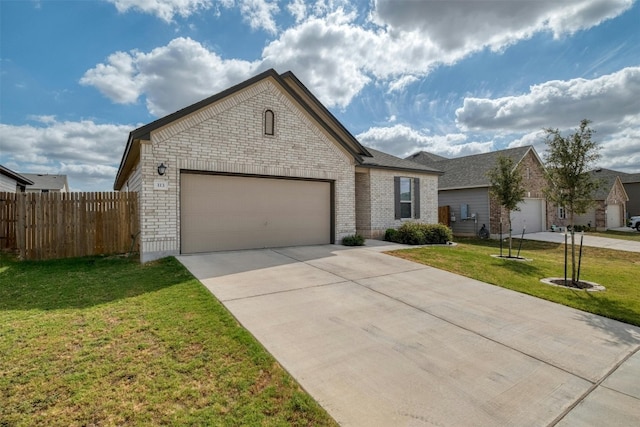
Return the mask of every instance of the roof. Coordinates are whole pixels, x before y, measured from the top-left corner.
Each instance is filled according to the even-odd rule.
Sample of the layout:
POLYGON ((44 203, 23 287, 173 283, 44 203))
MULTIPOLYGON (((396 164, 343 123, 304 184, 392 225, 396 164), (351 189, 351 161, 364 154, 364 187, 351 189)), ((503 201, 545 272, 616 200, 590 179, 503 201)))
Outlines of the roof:
POLYGON ((622 183, 625 184, 636 183, 640 183, 640 173, 627 173, 613 170, 604 168, 598 168, 594 170, 600 176, 619 176, 622 183))
POLYGON ((442 171, 438 169, 423 165, 413 161, 404 159, 367 147, 367 149, 372 156, 373 157, 362 157, 362 163, 358 166, 372 168, 391 169, 396 170, 413 171, 425 173, 437 174, 441 175, 442 171))
POLYGON ((616 181, 620 179, 622 185, 620 172, 602 168, 598 168, 589 172, 594 179, 598 180, 600 184, 594 195, 594 200, 606 200, 609 194, 616 183, 616 181))
POLYGON ((33 183, 34 182, 24 176, 5 167, 1 165, 0 166, 0 174, 4 175, 14 180, 19 184, 24 185, 32 185, 33 183))
POLYGON ((426 166, 441 170, 445 174, 439 178, 439 190, 490 187, 490 180, 487 174, 491 169, 495 167, 500 156, 511 158, 516 166, 531 149, 539 160, 539 157, 532 146, 523 146, 514 148, 473 155, 449 159, 426 152, 418 152, 406 158, 420 163, 426 166))
POLYGON ((273 68, 266 71, 210 97, 200 101, 134 130, 130 133, 116 177, 113 188, 117 190, 123 186, 129 171, 135 163, 139 150, 140 140, 150 140, 152 131, 156 130, 197 111, 219 101, 263 80, 270 79, 278 85, 306 111, 330 135, 350 153, 354 156, 357 163, 361 163, 361 156, 369 157, 370 153, 361 145, 319 101, 290 71, 280 75, 273 68))
POLYGON ((30 189, 37 190, 47 189, 48 190, 60 190, 67 186, 67 175, 60 175, 38 174, 29 174, 25 173, 24 176, 33 182, 33 183, 30 189))

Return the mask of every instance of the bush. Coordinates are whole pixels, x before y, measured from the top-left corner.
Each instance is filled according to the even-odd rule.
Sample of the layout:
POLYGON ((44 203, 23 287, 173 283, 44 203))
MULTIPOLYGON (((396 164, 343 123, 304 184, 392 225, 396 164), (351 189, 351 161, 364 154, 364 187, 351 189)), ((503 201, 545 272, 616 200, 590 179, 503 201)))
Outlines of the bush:
POLYGON ((364 237, 358 234, 353 235, 345 236, 342 240, 342 244, 346 246, 363 246, 365 242, 365 241, 364 237))
POLYGON ((435 244, 445 244, 453 239, 451 228, 441 224, 427 224, 412 222, 405 222, 398 230, 392 229, 387 229, 385 233, 385 240, 400 243, 412 245, 435 244))
POLYGON ((387 241, 397 243, 402 243, 400 235, 397 229, 390 228, 388 229, 387 229, 384 236, 384 240, 387 241))

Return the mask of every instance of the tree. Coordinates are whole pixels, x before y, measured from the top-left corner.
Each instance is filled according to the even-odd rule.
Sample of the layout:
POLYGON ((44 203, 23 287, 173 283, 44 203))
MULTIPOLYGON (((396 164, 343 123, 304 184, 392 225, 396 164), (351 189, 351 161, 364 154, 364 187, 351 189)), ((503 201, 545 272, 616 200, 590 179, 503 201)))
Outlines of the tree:
POLYGON ((572 268, 571 280, 574 284, 576 280, 575 246, 574 221, 575 215, 584 214, 594 202, 593 197, 595 192, 599 186, 599 182, 593 179, 589 172, 593 165, 600 157, 599 151, 600 145, 592 140, 592 136, 595 132, 589 128, 590 121, 584 118, 573 134, 563 137, 557 129, 545 128, 547 149, 545 155, 547 186, 545 193, 548 200, 565 209, 569 216, 569 222, 571 226, 572 268))
POLYGON ((520 169, 518 169, 511 158, 500 155, 497 160, 496 166, 487 173, 490 181, 490 191, 500 204, 506 211, 509 223, 509 255, 510 259, 512 255, 512 229, 511 212, 515 210, 519 210, 518 204, 523 200, 525 191, 522 185, 523 178, 520 169))

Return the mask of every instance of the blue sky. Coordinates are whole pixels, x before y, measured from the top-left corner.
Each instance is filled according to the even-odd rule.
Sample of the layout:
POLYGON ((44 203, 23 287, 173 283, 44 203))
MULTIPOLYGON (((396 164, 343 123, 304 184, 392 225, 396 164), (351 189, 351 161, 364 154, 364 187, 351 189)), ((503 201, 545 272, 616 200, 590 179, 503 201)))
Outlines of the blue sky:
POLYGON ((640 3, 632 0, 569 0, 561 1, 515 0, 352 0, 93 0, 89 1, 27 0, 0 2, 0 163, 20 173, 67 173, 72 190, 95 191, 110 190, 130 130, 216 93, 269 68, 293 72, 363 144, 403 157, 421 149, 450 157, 533 144, 542 156, 545 148, 542 127, 573 131, 583 117, 590 119, 602 148, 599 166, 640 173, 640 3))

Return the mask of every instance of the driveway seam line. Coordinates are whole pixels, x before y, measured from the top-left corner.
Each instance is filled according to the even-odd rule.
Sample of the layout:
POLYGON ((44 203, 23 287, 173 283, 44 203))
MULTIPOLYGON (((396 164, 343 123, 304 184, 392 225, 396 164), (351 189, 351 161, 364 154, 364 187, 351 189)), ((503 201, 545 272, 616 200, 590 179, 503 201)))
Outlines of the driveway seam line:
POLYGON ((356 284, 372 291, 403 304, 438 319, 451 325, 457 327, 480 337, 535 360, 545 365, 550 366, 583 380, 591 384, 594 384, 594 382, 575 373, 532 355, 487 336, 461 325, 455 323, 447 319, 430 312, 390 295, 362 284, 357 281, 352 281, 356 284))
MULTIPOLYGON (((635 350, 631 352, 624 357, 617 363, 599 380, 595 383, 572 404, 566 409, 555 419, 547 427, 552 427, 556 425, 591 394, 595 390, 619 368, 623 364, 628 360, 640 350, 640 345, 635 350)), ((622 394, 626 394, 627 393, 622 393, 617 390, 605 386, 601 386, 603 387, 622 394)))
POLYGON ((342 280, 334 282, 315 285, 311 286, 296 288, 277 291, 269 292, 261 294, 257 294, 244 297, 240 297, 222 300, 219 301, 223 302, 230 302, 242 300, 246 300, 258 297, 273 295, 291 292, 307 289, 317 288, 321 287, 334 285, 352 282, 348 280, 342 280))

